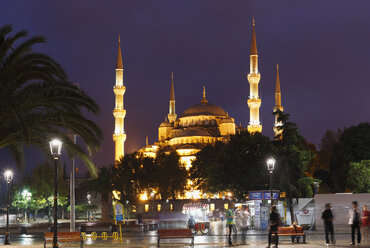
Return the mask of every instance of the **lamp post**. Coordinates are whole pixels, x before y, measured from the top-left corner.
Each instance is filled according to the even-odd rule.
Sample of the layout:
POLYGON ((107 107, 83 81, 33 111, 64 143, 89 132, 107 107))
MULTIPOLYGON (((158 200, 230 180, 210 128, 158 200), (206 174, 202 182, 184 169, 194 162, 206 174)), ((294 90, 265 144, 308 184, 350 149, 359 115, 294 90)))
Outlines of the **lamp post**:
POLYGON ((87 216, 88 222, 90 219, 90 211, 91 199, 91 195, 89 194, 87 194, 88 207, 87 212, 87 216))
POLYGON ((58 191, 58 186, 57 181, 58 177, 57 170, 59 157, 61 153, 62 143, 61 141, 57 139, 53 139, 49 144, 50 144, 50 149, 52 157, 53 155, 54 161, 54 211, 53 215, 54 219, 54 223, 53 232, 54 232, 53 239, 53 248, 58 248, 57 239, 57 213, 58 195, 57 197, 58 191))
POLYGON ((271 207, 273 204, 273 198, 272 183, 273 173, 275 165, 275 161, 276 162, 274 158, 271 158, 267 160, 267 168, 269 172, 270 176, 270 193, 271 207))
POLYGON ((128 213, 129 215, 129 200, 126 200, 126 206, 127 204, 126 208, 126 212, 127 220, 129 220, 128 213))
POLYGON ((6 229, 4 245, 10 245, 10 241, 9 224, 9 215, 10 197, 10 184, 13 178, 13 172, 9 170, 6 170, 4 174, 4 178, 7 184, 7 205, 7 210, 6 225, 6 229))

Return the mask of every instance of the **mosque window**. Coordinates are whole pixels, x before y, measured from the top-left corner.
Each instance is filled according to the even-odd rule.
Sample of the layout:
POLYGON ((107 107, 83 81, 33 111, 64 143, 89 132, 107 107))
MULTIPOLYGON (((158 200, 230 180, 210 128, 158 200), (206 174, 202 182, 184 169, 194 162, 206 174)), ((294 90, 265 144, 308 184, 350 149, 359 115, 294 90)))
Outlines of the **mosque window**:
POLYGON ((144 208, 146 209, 144 209, 146 213, 147 212, 149 211, 149 204, 145 204, 144 208))

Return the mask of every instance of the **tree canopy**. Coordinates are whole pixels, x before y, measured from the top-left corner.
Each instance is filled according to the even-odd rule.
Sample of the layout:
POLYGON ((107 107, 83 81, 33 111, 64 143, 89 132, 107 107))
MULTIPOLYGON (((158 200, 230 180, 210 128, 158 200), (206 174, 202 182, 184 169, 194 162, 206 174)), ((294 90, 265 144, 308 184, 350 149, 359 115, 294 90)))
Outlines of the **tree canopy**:
POLYGON ((75 133, 84 141, 90 153, 97 152, 100 148, 102 134, 98 126, 84 115, 85 110, 96 115, 99 109, 95 101, 88 96, 77 86, 69 82, 66 74, 60 64, 46 54, 33 51, 34 46, 41 43, 45 43, 45 39, 40 36, 27 38, 27 31, 12 33, 13 29, 11 25, 0 26, 0 116, 1 121, 0 128, 0 149, 5 148, 11 152, 19 167, 24 167, 24 160, 23 145, 31 145, 39 148, 48 156, 50 156, 48 142, 53 138, 59 137, 63 142, 63 146, 72 154, 79 157, 85 164, 94 177, 97 173, 96 168, 88 153, 81 147, 75 144, 67 134, 67 130, 75 133))
POLYGON ((259 133, 251 134, 247 132, 240 132, 242 133, 230 136, 229 143, 218 142, 214 145, 210 145, 205 147, 198 153, 191 169, 191 178, 199 188, 212 193, 224 191, 230 191, 234 193, 235 197, 241 199, 245 198, 250 190, 265 189, 268 182, 268 175, 266 167, 266 160, 273 155, 273 145, 269 138, 259 133))

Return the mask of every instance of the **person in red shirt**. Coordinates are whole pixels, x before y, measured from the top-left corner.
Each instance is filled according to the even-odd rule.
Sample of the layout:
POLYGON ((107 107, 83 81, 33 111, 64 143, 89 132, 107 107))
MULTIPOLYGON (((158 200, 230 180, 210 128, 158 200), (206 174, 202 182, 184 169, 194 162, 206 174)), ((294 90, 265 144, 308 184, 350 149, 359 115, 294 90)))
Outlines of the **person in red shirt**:
POLYGON ((367 210, 367 206, 365 204, 363 207, 363 212, 361 220, 362 220, 362 224, 363 232, 362 230, 364 240, 368 240, 369 236, 370 217, 370 211, 367 210))

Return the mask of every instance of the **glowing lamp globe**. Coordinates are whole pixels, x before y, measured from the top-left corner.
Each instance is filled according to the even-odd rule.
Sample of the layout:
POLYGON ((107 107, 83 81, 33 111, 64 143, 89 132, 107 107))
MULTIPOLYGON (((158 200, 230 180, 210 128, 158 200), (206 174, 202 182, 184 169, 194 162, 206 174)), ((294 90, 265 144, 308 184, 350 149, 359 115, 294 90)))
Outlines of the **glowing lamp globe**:
POLYGON ((275 165, 275 161, 276 163, 275 159, 271 158, 267 160, 267 168, 270 173, 273 173, 275 165))
POLYGON ((12 181, 13 177, 13 172, 9 170, 8 170, 4 172, 4 178, 7 183, 10 183, 12 181))
POLYGON ((53 139, 50 143, 50 149, 51 153, 56 160, 61 153, 62 143, 59 139, 53 139))

